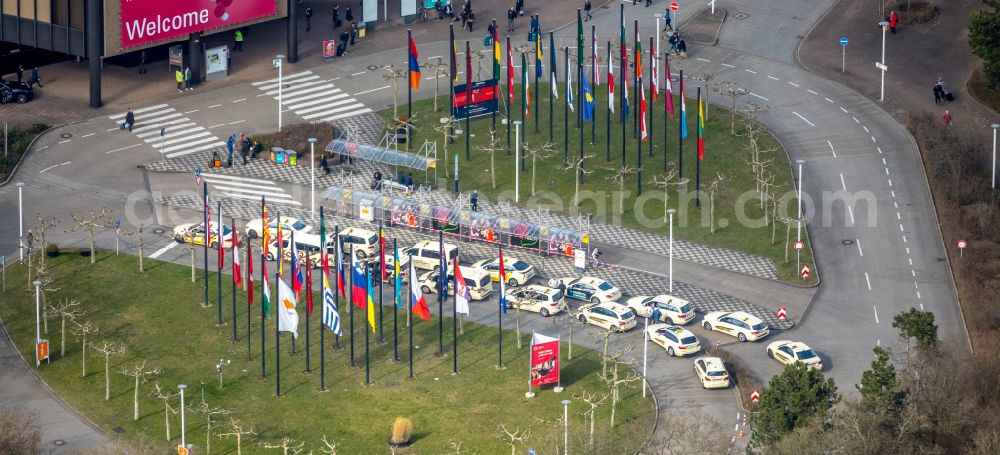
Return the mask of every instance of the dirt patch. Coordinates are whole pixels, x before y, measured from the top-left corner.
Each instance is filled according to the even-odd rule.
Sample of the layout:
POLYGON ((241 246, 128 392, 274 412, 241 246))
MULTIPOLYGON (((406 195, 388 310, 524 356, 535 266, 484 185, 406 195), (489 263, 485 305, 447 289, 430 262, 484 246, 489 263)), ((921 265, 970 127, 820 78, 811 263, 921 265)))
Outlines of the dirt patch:
POLYGON ((333 138, 333 132, 328 124, 316 123, 301 123, 283 126, 282 131, 269 133, 255 136, 254 138, 260 141, 264 151, 276 146, 297 151, 300 159, 304 159, 310 149, 308 138, 317 138, 316 148, 320 153, 333 138))
POLYGON ((939 13, 938 6, 925 1, 917 1, 903 0, 887 4, 887 8, 891 10, 895 10, 900 17, 900 23, 903 25, 920 25, 929 23, 936 19, 939 13))
POLYGON ((710 46, 715 45, 722 26, 727 16, 727 10, 718 7, 713 15, 710 9, 706 8, 698 12, 689 20, 685 22, 683 30, 680 33, 686 41, 710 46))

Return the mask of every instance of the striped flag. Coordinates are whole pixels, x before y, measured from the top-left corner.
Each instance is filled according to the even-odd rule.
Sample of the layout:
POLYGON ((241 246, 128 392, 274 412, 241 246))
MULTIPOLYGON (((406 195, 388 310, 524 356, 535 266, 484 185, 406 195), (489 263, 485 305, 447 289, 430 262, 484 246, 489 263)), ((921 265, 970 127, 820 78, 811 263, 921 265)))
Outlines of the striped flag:
POLYGON ((341 298, 346 298, 345 278, 344 267, 342 258, 343 254, 342 249, 342 244, 339 232, 335 235, 336 243, 335 253, 338 278, 338 290, 341 298))
POLYGON ((270 314, 270 296, 269 281, 268 273, 266 269, 266 261, 262 261, 261 265, 262 267, 262 274, 263 278, 262 285, 262 293, 263 308, 262 310, 265 316, 270 314))
POLYGON ((647 106, 643 88, 639 85, 638 89, 640 97, 639 109, 640 135, 640 139, 644 141, 648 140, 648 137, 646 121, 646 112, 647 106))
POLYGON ((334 292, 329 283, 328 277, 329 275, 329 262, 327 258, 323 263, 323 312, 322 316, 324 325, 328 326, 332 332, 338 336, 342 335, 341 323, 338 309, 336 305, 334 292))
POLYGON ((674 107, 672 97, 672 85, 671 74, 669 65, 669 61, 665 55, 665 107, 666 111, 672 118, 674 113, 674 107))
POLYGON ((459 262, 456 257, 454 265, 455 299, 456 313, 469 314, 469 307, 470 293, 467 285, 461 273, 459 262))
POLYGON ((283 280, 278 279, 278 297, 279 303, 277 311, 278 318, 278 331, 283 331, 292 332, 294 338, 297 338, 298 316, 296 308, 297 304, 294 292, 283 280))
POLYGON ((242 283, 241 276, 241 270, 238 234, 234 227, 233 236, 233 281, 236 286, 238 286, 242 283))
POLYGON ((613 69, 614 67, 612 60, 612 51, 609 46, 608 53, 609 59, 608 66, 608 102, 609 110, 613 113, 614 111, 615 85, 613 69))
POLYGON ((522 60, 522 103, 524 107, 525 115, 527 115, 530 111, 531 100, 530 97, 530 84, 528 74, 528 70, 524 53, 521 54, 522 60))
POLYGON ((502 313, 506 314, 507 310, 506 293, 506 283, 507 279, 502 250, 502 246, 500 246, 499 253, 499 301, 502 313))
POLYGON ((680 120, 680 129, 682 138, 687 138, 686 113, 685 90, 683 77, 680 77, 680 120))
POLYGON ((266 257, 269 251, 269 245, 271 236, 268 224, 268 213, 267 211, 264 197, 262 195, 262 247, 263 253, 266 257))
POLYGON ((247 280, 248 306, 252 306, 254 299, 254 291, 253 268, 253 256, 252 245, 248 242, 247 249, 247 280))
POLYGON ((377 332, 376 331, 375 305, 372 297, 374 288, 372 284, 371 273, 366 273, 366 288, 365 293, 366 305, 367 319, 373 333, 377 332))
MULTIPOLYGON (((657 100, 657 97, 659 89, 658 78, 658 66, 657 59, 655 55, 651 54, 651 75, 650 88, 652 101, 654 104, 657 100)), ((651 53, 654 51, 651 49, 651 53)))
POLYGON ((507 59, 507 81, 508 99, 508 103, 514 103, 514 80, 515 80, 513 59, 512 54, 512 48, 510 45, 509 37, 508 36, 507 59))
POLYGON ((698 159, 703 161, 704 153, 704 140, 703 131, 704 123, 703 104, 702 99, 699 91, 698 106, 697 133, 698 153, 698 159))
POLYGON ((556 50, 554 44, 554 38, 552 33, 550 33, 550 70, 551 80, 550 85, 552 95, 558 100, 557 77, 557 69, 556 50))
MULTIPOLYGON (((401 308, 402 306, 401 294, 402 280, 401 270, 398 247, 394 247, 394 263, 395 295, 394 297, 396 306, 401 308)), ((394 243, 395 246, 395 240, 394 243)))
POLYGON ((410 305, 411 311, 423 320, 429 320, 430 314, 427 304, 419 284, 417 283, 414 266, 411 259, 409 267, 410 297, 410 305))
POLYGON ((418 52, 415 43, 411 36, 409 39, 409 63, 408 67, 409 77, 409 84, 412 89, 419 90, 420 86, 421 72, 418 61, 418 52))

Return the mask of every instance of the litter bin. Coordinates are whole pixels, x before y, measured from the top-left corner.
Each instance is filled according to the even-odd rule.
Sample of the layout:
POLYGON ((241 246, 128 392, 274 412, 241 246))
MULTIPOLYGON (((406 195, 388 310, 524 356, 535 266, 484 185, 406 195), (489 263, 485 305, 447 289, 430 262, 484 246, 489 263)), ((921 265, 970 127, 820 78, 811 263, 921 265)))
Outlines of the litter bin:
POLYGON ((297 152, 290 150, 286 150, 285 152, 287 156, 287 161, 290 166, 296 166, 297 164, 297 152))
POLYGON ((403 127, 399 127, 396 129, 397 137, 397 143, 402 144, 406 143, 407 141, 407 128, 403 127))
POLYGON ((283 148, 279 147, 272 147, 270 154, 270 162, 277 164, 284 164, 286 160, 285 152, 283 148))

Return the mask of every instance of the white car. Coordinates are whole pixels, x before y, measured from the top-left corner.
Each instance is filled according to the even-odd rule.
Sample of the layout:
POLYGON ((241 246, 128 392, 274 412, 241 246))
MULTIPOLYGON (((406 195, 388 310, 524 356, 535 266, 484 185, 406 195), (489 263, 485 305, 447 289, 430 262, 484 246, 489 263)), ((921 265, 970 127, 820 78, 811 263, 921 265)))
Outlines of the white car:
POLYGON ((703 357, 694 360, 694 370, 696 375, 704 388, 728 388, 730 380, 729 374, 722 359, 717 357, 703 357))
POLYGON ((565 295, 570 298, 593 303, 615 303, 621 296, 621 291, 616 287, 604 280, 593 277, 584 277, 578 278, 568 277, 570 278, 555 279, 549 280, 549 286, 555 288, 559 288, 560 284, 565 286, 565 295))
POLYGON ((660 310, 660 319, 653 322, 671 322, 677 325, 684 325, 693 321, 695 317, 694 307, 687 300, 664 294, 655 296, 639 296, 631 298, 626 301, 626 305, 634 309, 640 317, 651 317, 653 312, 654 307, 660 310))
MULTIPOLYGON (((536 273, 535 268, 525 262, 513 257, 506 257, 504 263, 507 280, 507 284, 511 286, 519 286, 528 282, 536 273)), ((499 258, 493 259, 486 259, 473 263, 471 267, 483 268, 489 272, 493 281, 499 281, 500 277, 499 268, 499 258)))
POLYGON ((523 310, 536 312, 545 317, 561 312, 564 307, 564 298, 561 292, 557 289, 547 287, 538 285, 530 285, 525 287, 517 289, 509 289, 506 294, 507 308, 512 309, 517 305, 523 310))
POLYGON ((587 304, 581 307, 578 313, 578 319, 582 322, 591 324, 602 328, 608 330, 624 332, 636 326, 635 311, 621 304, 613 303, 595 303, 587 304))
MULTIPOLYGON (((308 233, 312 232, 312 227, 303 221, 299 220, 295 218, 282 216, 280 218, 283 237, 289 237, 294 230, 296 235, 308 233)), ((245 230, 248 237, 252 239, 258 238, 263 232, 263 218, 257 218, 248 222, 245 230)), ((271 233, 272 237, 276 235, 279 220, 277 218, 269 220, 268 227, 271 233)))
POLYGON ((786 365, 798 362, 802 363, 811 368, 822 371, 822 363, 820 358, 814 350, 804 343, 787 340, 780 340, 770 343, 767 347, 767 355, 772 358, 786 365))
POLYGON ((664 348, 669 356, 682 356, 694 354, 700 351, 701 345, 697 337, 691 332, 679 326, 659 323, 650 325, 646 329, 646 333, 650 340, 664 348))
MULTIPOLYGON (((493 290, 492 282, 488 274, 485 270, 463 266, 459 266, 470 296, 471 300, 484 300, 492 294, 493 290)), ((436 269, 417 276, 417 283, 421 286, 422 292, 426 295, 437 293, 440 274, 436 269)), ((454 295, 454 275, 449 271, 447 278, 448 296, 454 295)))
MULTIPOLYGON (((195 245, 205 245, 205 232, 204 223, 187 223, 175 227, 173 231, 173 239, 179 243, 191 243, 195 245)), ((214 249, 218 249, 219 245, 218 238, 218 223, 214 221, 210 221, 209 246, 214 249)), ((232 229, 227 225, 223 224, 222 247, 229 250, 232 246, 232 229)))
POLYGON ((729 312, 723 311, 718 311, 705 314, 703 322, 703 327, 709 331, 713 330, 728 334, 737 337, 741 342, 750 341, 756 341, 767 336, 769 332, 768 326, 761 319, 742 311, 729 312))

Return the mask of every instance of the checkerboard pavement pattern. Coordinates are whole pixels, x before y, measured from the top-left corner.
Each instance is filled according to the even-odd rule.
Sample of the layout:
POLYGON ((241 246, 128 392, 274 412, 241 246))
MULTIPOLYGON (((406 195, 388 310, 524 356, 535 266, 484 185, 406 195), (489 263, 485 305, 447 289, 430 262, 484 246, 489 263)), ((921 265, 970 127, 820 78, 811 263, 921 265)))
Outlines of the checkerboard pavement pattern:
MULTIPOLYGON (((771 327, 779 329, 789 329, 795 324, 791 320, 779 321, 773 313, 749 302, 727 295, 675 281, 673 294, 688 300, 694 305, 697 312, 704 313, 715 311, 745 311, 762 319, 771 327)), ((586 275, 606 279, 624 291, 622 301, 630 297, 640 295, 653 295, 666 293, 665 276, 611 265, 587 271, 586 275)), ((520 256, 537 268, 536 280, 544 284, 548 279, 580 275, 573 266, 571 258, 556 256, 544 256, 539 254, 511 251, 510 256, 515 257, 520 256)), ((252 201, 225 199, 222 206, 224 218, 235 217, 244 221, 260 217, 260 204, 252 201)), ((419 241, 436 239, 437 234, 429 232, 418 232, 407 229, 386 228, 387 236, 396 238, 400 248, 412 245, 419 241)), ((155 199, 156 204, 198 211, 203 208, 200 196, 160 196, 155 199)), ((496 254, 495 248, 483 243, 461 243, 463 262, 470 263, 481 258, 492 257, 496 254)), ((348 219, 332 213, 327 217, 327 225, 332 233, 336 224, 341 228, 360 227, 376 230, 371 224, 355 219, 348 219)), ((309 211, 296 206, 285 206, 278 204, 269 204, 269 212, 309 220, 309 211)), ((218 200, 210 195, 209 202, 214 207, 218 200)))

